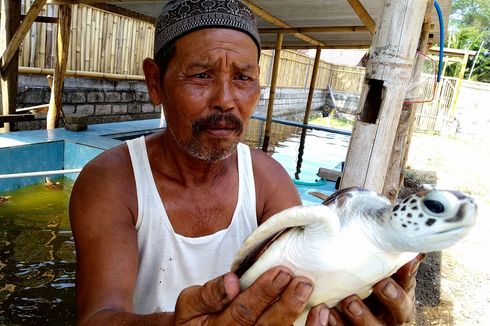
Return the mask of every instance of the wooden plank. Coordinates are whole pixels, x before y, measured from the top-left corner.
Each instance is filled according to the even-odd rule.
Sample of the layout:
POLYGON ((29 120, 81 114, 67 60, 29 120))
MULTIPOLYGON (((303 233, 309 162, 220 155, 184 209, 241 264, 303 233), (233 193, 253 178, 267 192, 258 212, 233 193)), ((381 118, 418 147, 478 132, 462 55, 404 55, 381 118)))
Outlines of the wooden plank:
POLYGON ((341 184, 342 188, 355 185, 367 188, 378 192, 382 192, 391 156, 394 141, 407 86, 410 78, 428 0, 386 0, 375 33, 366 70, 366 75, 360 103, 361 112, 356 121, 346 161, 344 176, 341 184), (361 131, 367 127, 371 130, 370 137, 362 137, 361 131), (358 123, 362 128, 357 127, 358 123))
MULTIPOLYGON (((18 90, 18 55, 13 55, 12 58, 2 71, 0 85, 1 83, 2 105, 2 114, 6 115, 15 113, 17 92, 18 90)), ((18 30, 20 22, 20 15, 21 11, 20 2, 16 0, 0 0, 1 15, 2 19, 0 19, 0 52, 8 48, 14 35, 14 31, 18 30)), ((3 132, 6 132, 15 130, 15 124, 11 121, 4 124, 3 132)))
POLYGON ((58 37, 57 52, 55 68, 53 79, 53 84, 51 90, 51 95, 47 119, 47 129, 55 129, 58 125, 58 118, 62 112, 62 93, 66 68, 70 37, 71 15, 71 5, 61 5, 59 8, 59 16, 60 22, 58 28, 58 37))
MULTIPOLYGON (((46 2, 46 0, 35 0, 25 17, 13 36, 11 38, 7 47, 3 53, 1 61, 1 71, 4 72, 12 59, 18 50, 20 45, 33 23, 36 18, 46 2)), ((2 13, 2 21, 7 15, 11 15, 11 13, 2 13)), ((18 3, 19 7, 20 9, 20 3, 18 3)), ((9 18, 12 19, 12 17, 9 18)))
POLYGON ((319 170, 317 174, 320 178, 327 180, 333 181, 335 182, 342 176, 342 172, 341 171, 337 171, 324 168, 319 168, 319 170))
MULTIPOLYGON (((41 16, 37 16, 34 21, 34 22, 43 23, 50 23, 57 24, 58 22, 58 18, 56 17, 41 16)), ((27 15, 21 15, 21 20, 24 20, 26 16, 27 15)))
POLYGON ((30 121, 34 120, 35 117, 34 114, 9 114, 7 115, 0 115, 0 124, 17 122, 24 121, 30 121))
POLYGON ((341 188, 345 188, 353 186, 365 186, 369 165, 367 164, 370 160, 371 156, 371 152, 369 149, 373 148, 375 140, 377 128, 375 124, 366 123, 358 120, 355 124, 348 149, 348 153, 344 170, 343 177, 341 181, 341 188))
POLYGON ((264 138, 263 142, 262 151, 267 152, 270 139, 270 135, 272 122, 273 109, 276 89, 278 72, 280 63, 283 38, 283 34, 279 33, 277 35, 273 66, 272 76, 268 102, 267 117, 265 127, 264 138))
POLYGON ((376 25, 374 21, 362 4, 359 0, 347 0, 358 16, 371 34, 372 35, 374 35, 376 25))

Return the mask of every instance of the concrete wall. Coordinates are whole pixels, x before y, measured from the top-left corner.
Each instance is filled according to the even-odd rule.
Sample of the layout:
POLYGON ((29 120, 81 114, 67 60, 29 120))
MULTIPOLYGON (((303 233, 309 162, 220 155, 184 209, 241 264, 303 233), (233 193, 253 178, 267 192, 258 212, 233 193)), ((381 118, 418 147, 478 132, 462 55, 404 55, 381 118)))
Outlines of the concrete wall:
MULTIPOLYGON (((160 117, 160 108, 154 106, 150 103, 145 83, 141 81, 113 81, 83 78, 66 78, 63 96, 63 109, 66 114, 90 115, 89 124, 134 120, 152 119, 160 117)), ((49 103, 50 93, 46 78, 42 76, 30 76, 20 75, 19 80, 19 88, 17 102, 17 108, 49 103)), ((291 114, 304 113, 309 90, 302 88, 277 88, 276 93, 274 111, 274 116, 284 118, 291 114)), ((40 114, 34 122, 22 122, 17 124, 18 130, 42 129, 46 126, 45 114, 40 114)), ((261 97, 255 114, 266 116, 270 88, 264 87, 261 91, 261 97)), ((318 109, 325 104, 326 96, 326 90, 315 90, 312 109, 318 109)))

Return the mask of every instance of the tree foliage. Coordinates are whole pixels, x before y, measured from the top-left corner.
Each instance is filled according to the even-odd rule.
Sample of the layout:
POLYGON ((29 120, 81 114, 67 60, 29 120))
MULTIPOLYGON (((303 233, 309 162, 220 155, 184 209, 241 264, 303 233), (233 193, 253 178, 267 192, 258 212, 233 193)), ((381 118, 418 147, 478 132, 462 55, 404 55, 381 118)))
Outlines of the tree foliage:
MULTIPOLYGON (((464 78, 468 78, 471 72, 471 79, 477 81, 490 82, 490 0, 453 0, 452 5, 452 11, 450 16, 449 27, 450 33, 447 40, 447 46, 452 48, 465 49, 476 51, 480 50, 478 57, 469 59, 464 78), (470 69, 476 59, 473 71, 470 69)), ((455 65, 447 67, 446 75, 457 75, 459 70, 455 65)))

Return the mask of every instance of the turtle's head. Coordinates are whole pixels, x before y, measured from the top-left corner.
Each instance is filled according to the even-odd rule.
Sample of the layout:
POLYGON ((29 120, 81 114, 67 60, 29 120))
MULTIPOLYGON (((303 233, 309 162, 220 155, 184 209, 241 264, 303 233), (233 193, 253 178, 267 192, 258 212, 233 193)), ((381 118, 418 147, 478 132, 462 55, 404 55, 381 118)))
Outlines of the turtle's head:
POLYGON ((403 251, 424 252, 436 251, 444 249, 454 244, 467 234, 476 221, 477 210, 477 206, 474 199, 458 191, 444 190, 433 189, 433 190, 423 192, 412 195, 404 199, 393 207, 390 217, 390 223, 393 229, 393 239, 403 251))

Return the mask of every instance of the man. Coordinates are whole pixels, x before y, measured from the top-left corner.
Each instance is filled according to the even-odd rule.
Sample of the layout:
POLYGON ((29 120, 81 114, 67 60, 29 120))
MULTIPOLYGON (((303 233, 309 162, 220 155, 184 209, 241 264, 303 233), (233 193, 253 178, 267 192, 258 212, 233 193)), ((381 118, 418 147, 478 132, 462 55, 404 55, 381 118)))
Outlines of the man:
MULTIPOLYGON (((258 58, 260 53, 260 43, 253 13, 239 0, 217 1, 178 0, 168 2, 157 21, 155 43, 155 60, 145 59, 144 69, 150 100, 156 105, 163 105, 168 127, 164 132, 137 139, 105 152, 86 166, 74 186, 70 206, 70 216, 77 249, 77 288, 78 318, 80 324, 127 324, 289 325, 299 316, 314 285, 308 278, 293 275, 287 268, 278 266, 265 273, 249 288, 241 292, 236 275, 227 272, 234 254, 244 240, 258 225, 277 212, 301 203, 295 188, 285 170, 266 154, 238 143, 260 97, 258 58)), ((322 305, 312 308, 308 318, 307 325, 342 325, 348 321, 356 325, 394 324, 408 321, 414 310, 414 277, 418 261, 413 261, 398 272, 397 282, 386 278, 375 287, 373 299, 376 315, 356 296, 343 300, 341 313, 322 305)))

